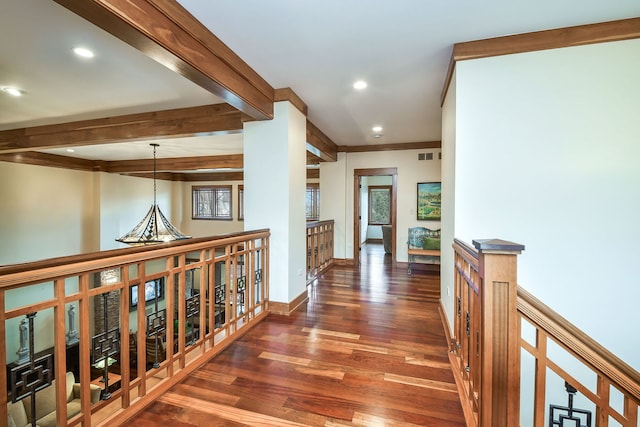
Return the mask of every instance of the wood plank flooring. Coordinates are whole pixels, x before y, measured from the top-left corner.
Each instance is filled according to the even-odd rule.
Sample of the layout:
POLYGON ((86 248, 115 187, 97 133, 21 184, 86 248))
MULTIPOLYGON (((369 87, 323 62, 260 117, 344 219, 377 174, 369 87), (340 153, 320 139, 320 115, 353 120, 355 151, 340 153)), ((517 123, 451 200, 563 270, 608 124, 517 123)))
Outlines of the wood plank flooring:
POLYGON ((447 344, 438 311, 439 275, 418 273, 408 276, 405 268, 394 269, 379 245, 365 245, 360 268, 333 267, 308 288, 310 302, 291 317, 272 315, 132 419, 127 425, 144 426, 336 426, 465 426, 463 413, 447 354, 447 344))

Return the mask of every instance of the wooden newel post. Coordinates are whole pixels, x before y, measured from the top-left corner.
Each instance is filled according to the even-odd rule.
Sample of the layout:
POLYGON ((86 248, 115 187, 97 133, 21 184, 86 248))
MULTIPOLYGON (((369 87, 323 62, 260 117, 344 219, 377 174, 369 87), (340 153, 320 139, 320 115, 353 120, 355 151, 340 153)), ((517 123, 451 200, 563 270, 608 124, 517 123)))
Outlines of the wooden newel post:
POLYGON ((519 425, 520 387, 520 325, 518 321, 516 302, 517 270, 517 257, 524 249, 523 245, 496 239, 473 240, 474 247, 479 251, 479 273, 482 279, 481 298, 481 317, 482 321, 481 332, 481 384, 479 420, 480 427, 513 427, 519 425))

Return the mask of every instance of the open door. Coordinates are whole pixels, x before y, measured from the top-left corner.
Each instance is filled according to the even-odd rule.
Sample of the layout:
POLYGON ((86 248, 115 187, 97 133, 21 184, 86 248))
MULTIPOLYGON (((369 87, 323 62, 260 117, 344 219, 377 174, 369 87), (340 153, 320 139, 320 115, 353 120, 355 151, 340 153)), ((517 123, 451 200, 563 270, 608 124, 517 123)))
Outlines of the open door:
POLYGON ((396 260, 396 229, 397 207, 397 168, 374 168, 370 169, 355 169, 354 172, 354 242, 353 246, 354 250, 354 262, 358 265, 360 264, 361 242, 361 233, 362 217, 365 213, 362 212, 361 186, 362 182, 362 177, 367 176, 391 176, 392 180, 391 201, 391 220, 392 232, 391 230, 392 263, 395 264, 396 260))

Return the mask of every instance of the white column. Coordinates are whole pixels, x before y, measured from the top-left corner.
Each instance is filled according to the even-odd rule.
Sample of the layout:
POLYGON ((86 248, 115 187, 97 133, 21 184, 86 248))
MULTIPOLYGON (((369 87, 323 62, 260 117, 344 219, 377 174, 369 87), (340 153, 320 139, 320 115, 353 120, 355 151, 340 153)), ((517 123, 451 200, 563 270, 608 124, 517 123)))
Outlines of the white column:
POLYGON ((269 228, 271 232, 269 277, 271 301, 288 303, 306 291, 306 231, 305 208, 306 174, 306 118, 300 111, 287 101, 274 103, 274 120, 247 122, 244 126, 244 229, 249 230, 269 228))
POLYGON ((350 242, 348 242, 346 233, 349 228, 349 222, 353 222, 351 210, 347 216, 347 160, 346 153, 338 152, 336 162, 321 162, 320 167, 320 220, 334 220, 334 252, 333 256, 338 259, 347 259, 347 246, 352 248, 353 234, 350 242))

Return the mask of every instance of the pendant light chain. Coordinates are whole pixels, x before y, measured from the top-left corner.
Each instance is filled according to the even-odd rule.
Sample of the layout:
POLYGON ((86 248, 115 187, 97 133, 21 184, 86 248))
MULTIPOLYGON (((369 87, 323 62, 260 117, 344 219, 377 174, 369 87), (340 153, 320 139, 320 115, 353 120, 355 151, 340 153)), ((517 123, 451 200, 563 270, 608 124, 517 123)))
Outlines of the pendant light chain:
POLYGON ((143 219, 128 233, 115 240, 132 246, 163 243, 177 240, 189 239, 192 237, 182 233, 165 218, 157 204, 157 148, 160 144, 152 143, 153 151, 153 204, 143 219))
POLYGON ((153 187, 154 195, 153 200, 155 206, 156 204, 156 154, 156 148, 160 145, 152 142, 151 146, 153 146, 153 187))

